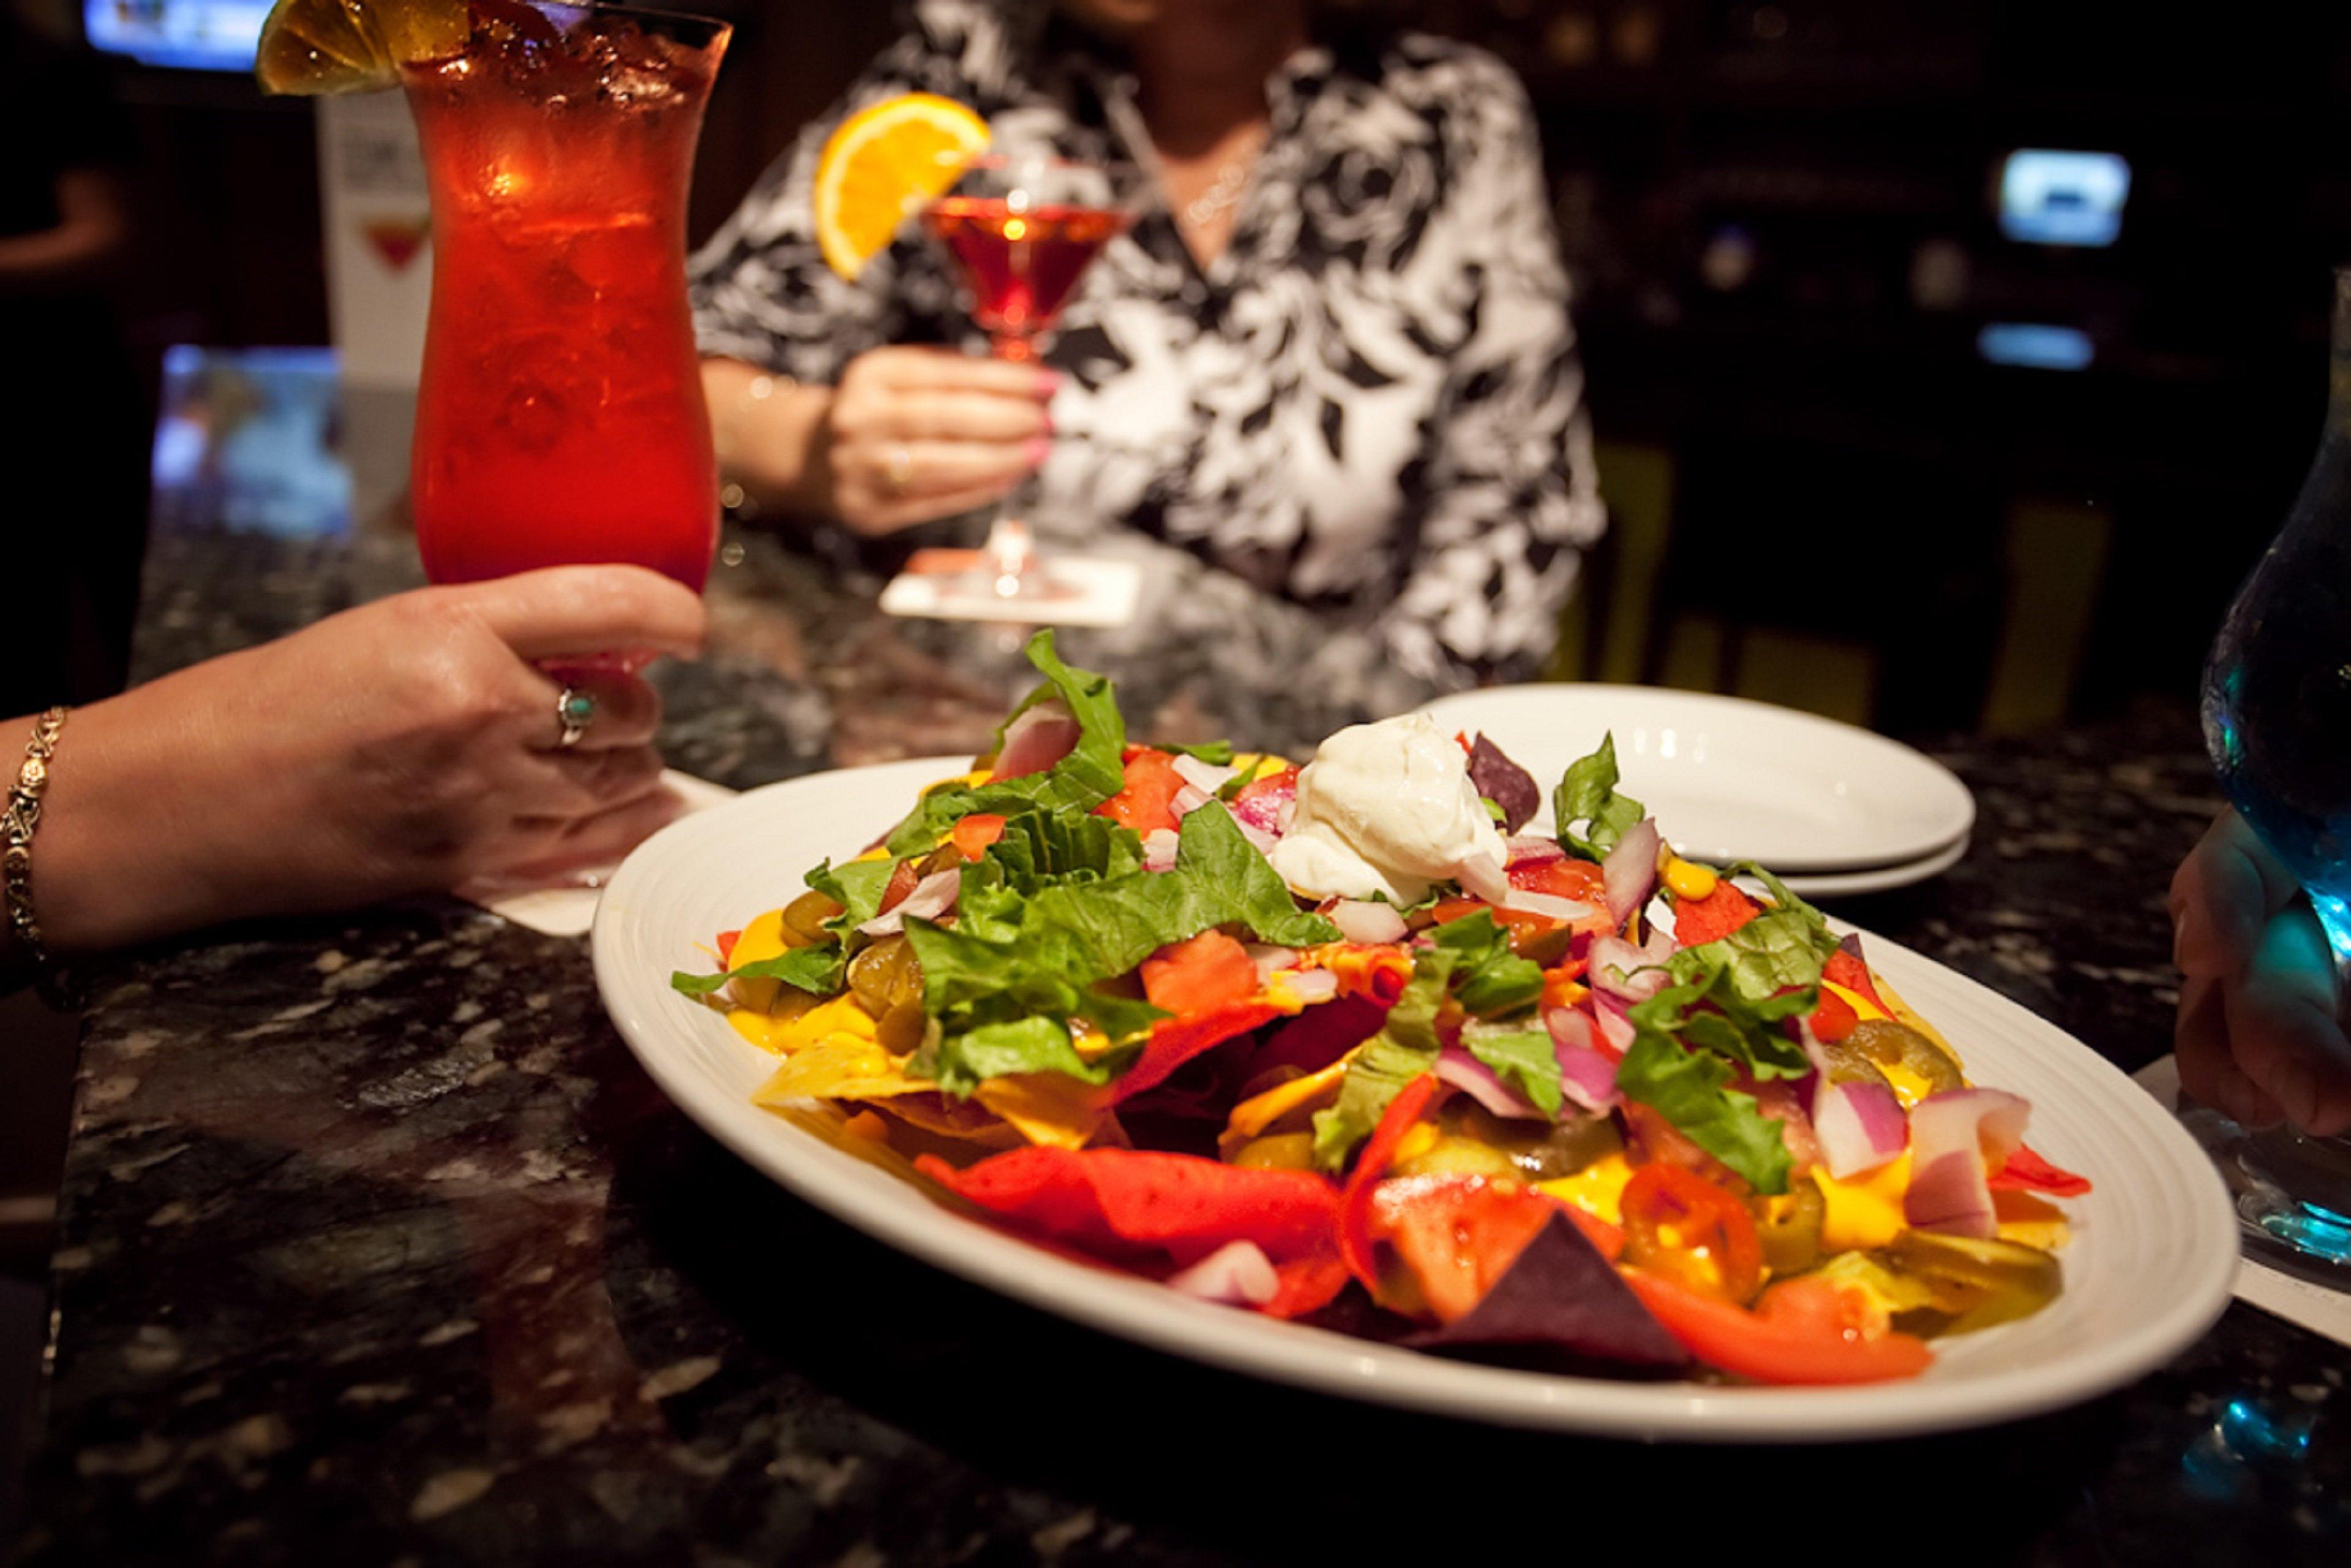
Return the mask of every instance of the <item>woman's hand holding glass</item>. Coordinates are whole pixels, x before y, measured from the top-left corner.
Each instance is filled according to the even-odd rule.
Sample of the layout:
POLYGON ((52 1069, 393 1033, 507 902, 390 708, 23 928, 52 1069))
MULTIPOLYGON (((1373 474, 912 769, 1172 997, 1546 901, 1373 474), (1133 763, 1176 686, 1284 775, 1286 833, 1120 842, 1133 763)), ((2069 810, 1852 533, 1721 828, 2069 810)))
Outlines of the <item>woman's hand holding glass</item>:
POLYGON ((851 360, 835 388, 782 387, 761 398, 747 394, 762 373, 737 361, 712 361, 705 367, 723 467, 737 483, 801 511, 831 518, 869 537, 974 510, 1007 496, 1050 453, 1052 427, 1047 407, 1060 379, 1048 370, 967 356, 939 348, 888 345, 851 360))
POLYGON ((630 567, 569 567, 396 596, 340 613, 273 643, 207 661, 75 713, 57 753, 34 860, 35 892, 48 946, 60 953, 104 948, 235 918, 345 907, 485 878, 541 876, 615 860, 679 810, 652 743, 661 707, 653 689, 634 674, 607 670, 576 678, 573 686, 595 698, 595 714, 573 745, 563 746, 558 685, 533 664, 620 646, 694 657, 705 636, 705 612, 697 596, 655 572, 630 567))
POLYGON ((2188 1095, 2248 1127, 2267 1127, 2284 1120, 2312 1136, 2327 1137, 2351 1131, 2351 1047, 2337 1012, 2341 999, 2333 952, 2295 878, 2232 810, 2223 813, 2181 864, 2171 884, 2169 904, 2175 929, 2175 961, 2184 974, 2176 1030, 2177 1063, 2188 1095))

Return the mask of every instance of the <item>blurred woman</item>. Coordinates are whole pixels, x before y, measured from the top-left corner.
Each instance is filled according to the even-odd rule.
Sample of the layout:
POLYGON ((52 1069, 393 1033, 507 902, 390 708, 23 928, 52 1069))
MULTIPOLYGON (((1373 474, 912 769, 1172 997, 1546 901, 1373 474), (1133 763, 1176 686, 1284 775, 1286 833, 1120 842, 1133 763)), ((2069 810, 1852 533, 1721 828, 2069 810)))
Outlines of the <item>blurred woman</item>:
POLYGON ((1417 36, 1386 37, 1311 13, 1304 0, 1090 0, 1058 12, 1032 0, 918 0, 910 28, 766 176, 694 264, 694 294, 722 464, 747 490, 789 509, 872 536, 970 510, 1038 472, 1037 517, 1139 528, 1369 635, 1374 655, 1445 684, 1530 672, 1550 652, 1580 552, 1603 528, 1565 289, 1529 104, 1509 69, 1479 50, 1417 36), (988 120, 998 141, 1091 162, 1132 161, 1153 176, 1138 221, 1092 264, 1040 371, 923 346, 976 341, 946 262, 921 235, 904 234, 849 282, 825 266, 814 235, 812 181, 821 145, 844 117, 884 98, 918 89, 957 99, 988 120))

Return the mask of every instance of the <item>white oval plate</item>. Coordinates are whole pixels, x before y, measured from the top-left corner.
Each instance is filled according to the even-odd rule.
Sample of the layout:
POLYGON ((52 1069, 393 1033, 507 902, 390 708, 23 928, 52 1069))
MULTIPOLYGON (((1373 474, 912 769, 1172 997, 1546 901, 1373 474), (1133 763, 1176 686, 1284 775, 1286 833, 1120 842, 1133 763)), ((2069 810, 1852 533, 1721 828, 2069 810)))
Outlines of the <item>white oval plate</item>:
POLYGON ((1548 795, 1569 764, 1593 750, 1613 731, 1624 792, 1642 800, 1679 851, 1715 863, 1748 858, 1783 873, 1883 868, 1924 860, 1967 835, 1974 820, 1973 798, 1954 773, 1911 748, 1851 725, 1755 701, 1663 688, 1553 683, 1487 688, 1440 698, 1421 709, 1447 730, 1487 734, 1542 786, 1546 808, 1536 821, 1549 826, 1548 795))
POLYGON ((1966 837, 1921 860, 1889 866, 1846 872, 1792 873, 1782 878, 1792 892, 1807 899, 1816 900, 1864 895, 1906 886, 1938 876, 1964 858, 1971 841, 1966 837))
POLYGON ((1606 1382, 1467 1364, 1195 1301, 1149 1281, 1070 1261, 937 1205, 919 1187, 819 1135, 817 1113, 789 1121, 749 1102, 775 1061, 668 986, 672 970, 708 966, 701 943, 793 896, 816 861, 855 853, 907 810, 920 786, 967 766, 943 758, 838 771, 767 787, 672 824, 632 854, 606 889, 591 938, 598 983, 613 1020, 653 1079, 700 1125, 762 1172, 834 1217, 916 1257, 1047 1311, 1178 1355, 1326 1393, 1486 1421, 1643 1439, 1816 1442, 1931 1432, 2014 1418, 2091 1397, 2158 1367, 2202 1333, 2227 1303, 2238 1254, 2235 1222, 2220 1181, 2189 1134, 2147 1093, 2079 1042, 1992 992, 1888 942, 1874 941, 1869 957, 1961 1047, 1980 1081, 2032 1097, 2033 1145, 2060 1165, 2093 1175, 2097 1190, 2068 1206, 2076 1221, 2063 1297, 2033 1319, 1946 1343, 1928 1375, 1908 1384, 1819 1390, 1606 1382))

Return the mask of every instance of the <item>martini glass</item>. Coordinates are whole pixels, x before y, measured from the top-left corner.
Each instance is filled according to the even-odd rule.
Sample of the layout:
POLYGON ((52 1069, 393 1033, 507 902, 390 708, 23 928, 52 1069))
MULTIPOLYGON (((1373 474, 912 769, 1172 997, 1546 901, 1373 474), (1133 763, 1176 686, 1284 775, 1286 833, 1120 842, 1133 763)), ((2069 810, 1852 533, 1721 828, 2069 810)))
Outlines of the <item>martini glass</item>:
MULTIPOLYGON (((925 209, 925 226, 956 264, 975 323, 988 334, 994 357, 1016 363, 1039 360, 1061 311, 1095 256, 1133 218, 1120 196, 1125 183, 1113 167, 1040 155, 988 155, 969 162, 953 188, 925 209)), ((1019 601, 1046 601, 1066 593, 1037 559, 1031 528, 1019 514, 1027 510, 1034 476, 1025 477, 995 509, 977 569, 945 585, 948 591, 1019 601)))
MULTIPOLYGON (((2330 396, 2320 449, 2286 523, 2249 577, 2225 619, 2204 673, 2201 708, 2205 737, 2222 786, 2247 822, 2299 880, 2333 950, 2340 995, 2351 998, 2351 268, 2337 272, 2330 396)), ((2256 1133, 2200 1111, 2189 1123, 2215 1156, 2234 1194, 2249 1249, 2341 1287, 2351 1287, 2351 1137, 2311 1138, 2285 1126, 2256 1133)))

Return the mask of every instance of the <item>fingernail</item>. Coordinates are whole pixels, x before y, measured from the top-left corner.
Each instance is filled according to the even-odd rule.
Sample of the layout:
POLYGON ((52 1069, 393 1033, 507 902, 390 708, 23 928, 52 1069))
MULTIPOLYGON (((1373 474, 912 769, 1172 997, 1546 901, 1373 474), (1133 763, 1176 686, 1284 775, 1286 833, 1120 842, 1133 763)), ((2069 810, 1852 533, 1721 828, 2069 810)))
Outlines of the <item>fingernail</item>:
POLYGON ((1036 371, 1036 395, 1041 399, 1050 399, 1057 392, 1062 383, 1062 377, 1059 371, 1040 367, 1036 371))
POLYGON ((1052 450, 1052 443, 1047 436, 1040 435, 1030 439, 1026 444, 1023 455, 1027 465, 1032 468, 1041 465, 1052 450))

